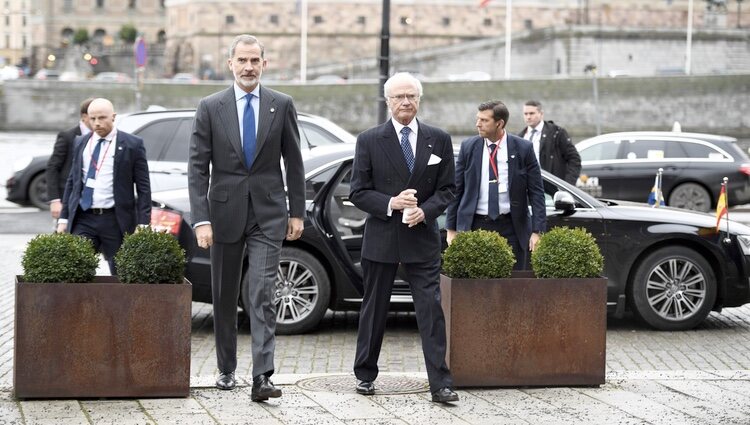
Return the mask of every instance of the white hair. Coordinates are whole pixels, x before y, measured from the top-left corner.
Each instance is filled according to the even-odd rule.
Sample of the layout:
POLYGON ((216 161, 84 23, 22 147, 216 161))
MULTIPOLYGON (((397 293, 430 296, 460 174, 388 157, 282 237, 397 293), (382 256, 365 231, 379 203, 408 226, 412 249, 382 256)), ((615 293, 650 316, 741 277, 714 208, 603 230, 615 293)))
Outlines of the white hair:
POLYGON ((398 82, 409 82, 417 89, 419 98, 423 96, 423 90, 421 82, 415 77, 411 74, 407 72, 398 72, 389 78, 384 84, 384 93, 387 98, 391 91, 391 87, 398 82))

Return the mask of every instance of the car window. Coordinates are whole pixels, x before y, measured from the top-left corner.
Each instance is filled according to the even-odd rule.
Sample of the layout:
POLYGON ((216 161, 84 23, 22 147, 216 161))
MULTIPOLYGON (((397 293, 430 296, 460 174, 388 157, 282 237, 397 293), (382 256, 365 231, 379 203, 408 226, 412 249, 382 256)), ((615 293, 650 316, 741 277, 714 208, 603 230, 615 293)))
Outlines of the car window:
POLYGON ((159 160, 165 147, 172 139, 176 131, 179 124, 179 119, 164 119, 147 124, 133 133, 142 138, 143 138, 148 160, 159 160))
POLYGON ((670 158, 685 158, 686 154, 681 145, 677 141, 659 140, 636 140, 627 143, 624 155, 626 159, 650 159, 654 160, 670 158))
POLYGON ((311 177, 307 178, 306 182, 305 199, 309 201, 314 199, 317 194, 327 181, 332 178, 338 166, 332 166, 316 174, 311 177))
POLYGON ((620 146, 620 140, 610 140, 594 144, 580 151, 581 160, 584 161, 612 160, 617 158, 617 154, 620 146))
POLYGON ((720 152, 714 148, 709 146, 697 143, 689 142, 684 142, 682 146, 686 152, 687 156, 691 158, 712 159, 729 159, 726 155, 720 152))
POLYGON ((163 160, 165 161, 188 162, 189 145, 192 129, 192 119, 181 119, 172 140, 164 154, 163 160))
POLYGON ((321 146, 341 143, 341 140, 337 138, 327 131, 317 126, 308 122, 299 121, 300 135, 303 147, 316 147, 321 146))

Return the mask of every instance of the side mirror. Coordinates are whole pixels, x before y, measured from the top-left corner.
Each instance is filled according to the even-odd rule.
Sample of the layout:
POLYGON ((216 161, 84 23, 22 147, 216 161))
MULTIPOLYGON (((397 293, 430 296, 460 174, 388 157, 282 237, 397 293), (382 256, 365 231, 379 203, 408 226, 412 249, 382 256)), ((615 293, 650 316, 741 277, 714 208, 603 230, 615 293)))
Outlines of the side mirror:
POLYGON ((575 209, 575 200, 572 195, 568 192, 564 191, 557 191, 554 195, 553 199, 554 203, 555 210, 562 210, 566 214, 572 213, 575 209))

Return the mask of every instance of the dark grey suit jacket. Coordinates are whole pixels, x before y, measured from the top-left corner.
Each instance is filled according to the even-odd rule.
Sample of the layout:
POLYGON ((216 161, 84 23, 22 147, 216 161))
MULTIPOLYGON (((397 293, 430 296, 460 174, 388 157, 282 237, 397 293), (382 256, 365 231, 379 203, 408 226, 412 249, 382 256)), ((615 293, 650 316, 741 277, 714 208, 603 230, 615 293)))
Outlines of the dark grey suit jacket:
POLYGON ((417 143, 413 173, 409 173, 394 126, 389 118, 386 123, 363 132, 358 136, 352 174, 350 200, 359 208, 368 213, 363 240, 362 257, 372 261, 391 263, 403 262, 412 263, 428 262, 440 258, 441 242, 437 219, 453 199, 455 190, 453 151, 450 136, 444 131, 418 121, 417 143), (386 214, 390 198, 409 188, 416 189, 419 207, 424 211, 426 220, 411 228, 401 222, 402 216, 401 211, 394 211, 391 217, 386 214))
POLYGON ((305 209, 304 170, 299 144, 299 134, 296 111, 291 97, 279 92, 260 86, 257 141, 254 163, 249 171, 245 165, 234 90, 232 86, 227 89, 202 99, 197 107, 190 144, 188 176, 192 223, 211 221, 214 241, 220 243, 235 243, 243 236, 248 216, 248 202, 252 203, 254 213, 263 234, 271 240, 284 240, 289 216, 303 218, 305 209), (285 189, 280 163, 282 156, 286 166, 287 195, 285 189))
POLYGON ((80 124, 72 128, 59 132, 53 148, 53 152, 48 161, 46 171, 46 176, 48 195, 48 200, 61 199, 64 193, 66 182, 71 168, 72 158, 72 153, 76 137, 81 135, 80 124))

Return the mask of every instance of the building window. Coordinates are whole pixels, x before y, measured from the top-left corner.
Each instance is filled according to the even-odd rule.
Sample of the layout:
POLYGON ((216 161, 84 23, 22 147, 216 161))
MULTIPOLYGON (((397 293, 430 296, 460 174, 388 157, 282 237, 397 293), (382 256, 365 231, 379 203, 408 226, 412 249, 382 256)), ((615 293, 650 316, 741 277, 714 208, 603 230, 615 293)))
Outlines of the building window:
POLYGON ((532 30, 533 28, 533 21, 530 19, 525 19, 524 22, 524 28, 527 30, 532 30))
POLYGON ((10 35, 7 35, 6 33, 5 40, 5 46, 6 48, 10 48, 10 35))
POLYGON ((443 17, 442 20, 442 24, 445 28, 446 27, 450 26, 451 20, 449 17, 443 17))
POLYGON ((271 24, 278 25, 279 21, 279 19, 278 15, 274 14, 273 14, 269 16, 269 21, 271 24))
POLYGON ((165 7, 165 0, 160 0, 159 3, 161 8, 164 9, 165 7))
POLYGON ((132 10, 134 10, 136 7, 136 0, 129 0, 128 3, 128 8, 132 10))
POLYGON ((225 18, 225 23, 228 24, 234 24, 235 20, 233 15, 226 15, 225 18))
POLYGON ((411 25, 413 21, 412 18, 408 17, 401 17, 400 20, 401 25, 406 26, 411 25))
POLYGON ((320 15, 315 15, 313 19, 313 22, 316 24, 322 24, 324 21, 322 16, 320 15))
POLYGON ((357 23, 361 25, 365 25, 366 23, 366 17, 364 16, 358 16, 357 21, 357 23))
POLYGON ((23 36, 22 39, 22 47, 25 48, 27 47, 27 41, 26 36, 23 36))
POLYGON ((104 0, 96 0, 96 7, 102 9, 100 8, 104 8, 104 0))
POLYGON ((63 9, 65 12, 69 12, 72 11, 73 7, 72 0, 64 0, 63 5, 63 9))
POLYGON ((157 42, 161 44, 167 43, 166 42, 166 33, 164 30, 160 30, 157 34, 157 42))
POLYGON ((27 24, 27 18, 28 17, 24 16, 22 18, 22 26, 24 26, 24 28, 27 24))
POLYGON ((6 15, 5 18, 5 24, 6 26, 10 26, 10 16, 6 15))
POLYGON ((492 19, 490 18, 485 18, 483 21, 483 25, 486 26, 492 26, 492 19))

